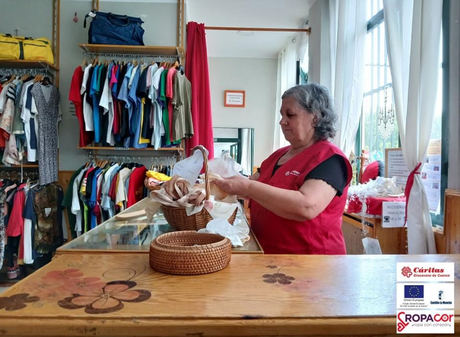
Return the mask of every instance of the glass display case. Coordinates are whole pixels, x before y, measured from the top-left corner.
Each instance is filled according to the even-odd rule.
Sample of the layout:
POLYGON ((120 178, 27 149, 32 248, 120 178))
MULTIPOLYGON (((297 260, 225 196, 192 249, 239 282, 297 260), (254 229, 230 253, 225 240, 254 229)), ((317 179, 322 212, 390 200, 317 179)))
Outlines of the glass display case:
MULTIPOLYGON (((129 208, 113 217, 68 243, 58 248, 56 254, 84 252, 130 252, 149 251, 150 242, 159 235, 174 230, 167 222, 164 217, 158 204, 154 204, 147 197, 129 208)), ((249 234, 249 240, 244 243, 243 247, 233 247, 233 253, 263 253, 263 250, 251 231, 249 234)), ((236 221, 243 221, 247 222, 245 215, 238 209, 236 221)))

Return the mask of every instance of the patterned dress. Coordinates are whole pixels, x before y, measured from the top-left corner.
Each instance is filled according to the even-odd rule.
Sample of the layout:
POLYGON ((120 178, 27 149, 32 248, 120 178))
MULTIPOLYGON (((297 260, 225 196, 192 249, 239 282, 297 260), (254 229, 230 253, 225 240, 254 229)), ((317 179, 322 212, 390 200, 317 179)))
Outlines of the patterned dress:
POLYGON ((6 193, 4 189, 5 188, 0 188, 0 269, 2 268, 5 249, 5 226, 4 222, 5 214, 5 205, 6 193))
POLYGON ((52 85, 44 85, 40 83, 35 83, 32 88, 31 92, 35 101, 38 111, 37 115, 38 125, 38 152, 39 174, 39 179, 40 185, 48 184, 58 180, 58 129, 59 107, 59 96, 57 88, 52 85))

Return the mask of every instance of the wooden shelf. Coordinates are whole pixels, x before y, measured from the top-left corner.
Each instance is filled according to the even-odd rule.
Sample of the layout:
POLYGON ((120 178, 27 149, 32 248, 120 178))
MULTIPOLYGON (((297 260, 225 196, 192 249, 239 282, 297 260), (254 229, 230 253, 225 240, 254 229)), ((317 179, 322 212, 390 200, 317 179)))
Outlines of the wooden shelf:
POLYGON ((0 60, 0 66, 2 67, 17 68, 49 68, 54 70, 57 71, 60 69, 54 65, 44 61, 40 61, 18 60, 0 60))
POLYGON ((15 165, 7 166, 2 164, 1 166, 0 164, 0 168, 21 168, 21 166, 24 168, 37 168, 39 167, 38 164, 31 164, 15 165))
POLYGON ((184 149, 179 147, 172 147, 155 149, 150 147, 146 148, 131 148, 133 147, 127 148, 123 147, 95 146, 88 146, 84 147, 78 147, 78 149, 85 150, 99 150, 120 151, 176 151, 180 152, 184 151, 184 149))
POLYGON ((182 56, 183 52, 183 49, 175 46, 148 46, 126 45, 116 45, 94 44, 79 44, 80 48, 87 52, 93 53, 97 53, 104 54, 102 53, 125 54, 138 54, 154 56, 182 56))

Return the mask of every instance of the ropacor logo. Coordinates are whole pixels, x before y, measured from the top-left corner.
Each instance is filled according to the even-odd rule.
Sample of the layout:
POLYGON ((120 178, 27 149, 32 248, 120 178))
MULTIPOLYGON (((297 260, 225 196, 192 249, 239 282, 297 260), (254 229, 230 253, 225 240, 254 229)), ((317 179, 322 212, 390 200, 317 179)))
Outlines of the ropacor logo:
POLYGON ((410 278, 413 273, 412 272, 411 268, 407 266, 406 266, 402 268, 401 273, 404 276, 408 278, 410 278))
POLYGON ((399 312, 397 317, 398 319, 397 328, 398 332, 402 331, 411 323, 423 323, 430 322, 434 323, 435 322, 442 322, 447 323, 452 321, 454 314, 439 314, 441 313, 433 314, 419 314, 421 313, 410 314, 403 311, 399 312))

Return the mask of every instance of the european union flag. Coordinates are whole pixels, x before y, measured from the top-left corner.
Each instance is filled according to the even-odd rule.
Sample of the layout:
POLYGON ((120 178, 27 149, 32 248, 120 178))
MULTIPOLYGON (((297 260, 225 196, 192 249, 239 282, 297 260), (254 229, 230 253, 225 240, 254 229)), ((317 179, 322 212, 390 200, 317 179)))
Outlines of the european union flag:
POLYGON ((424 286, 422 285, 405 285, 404 288, 404 297, 407 298, 424 298, 424 286))

